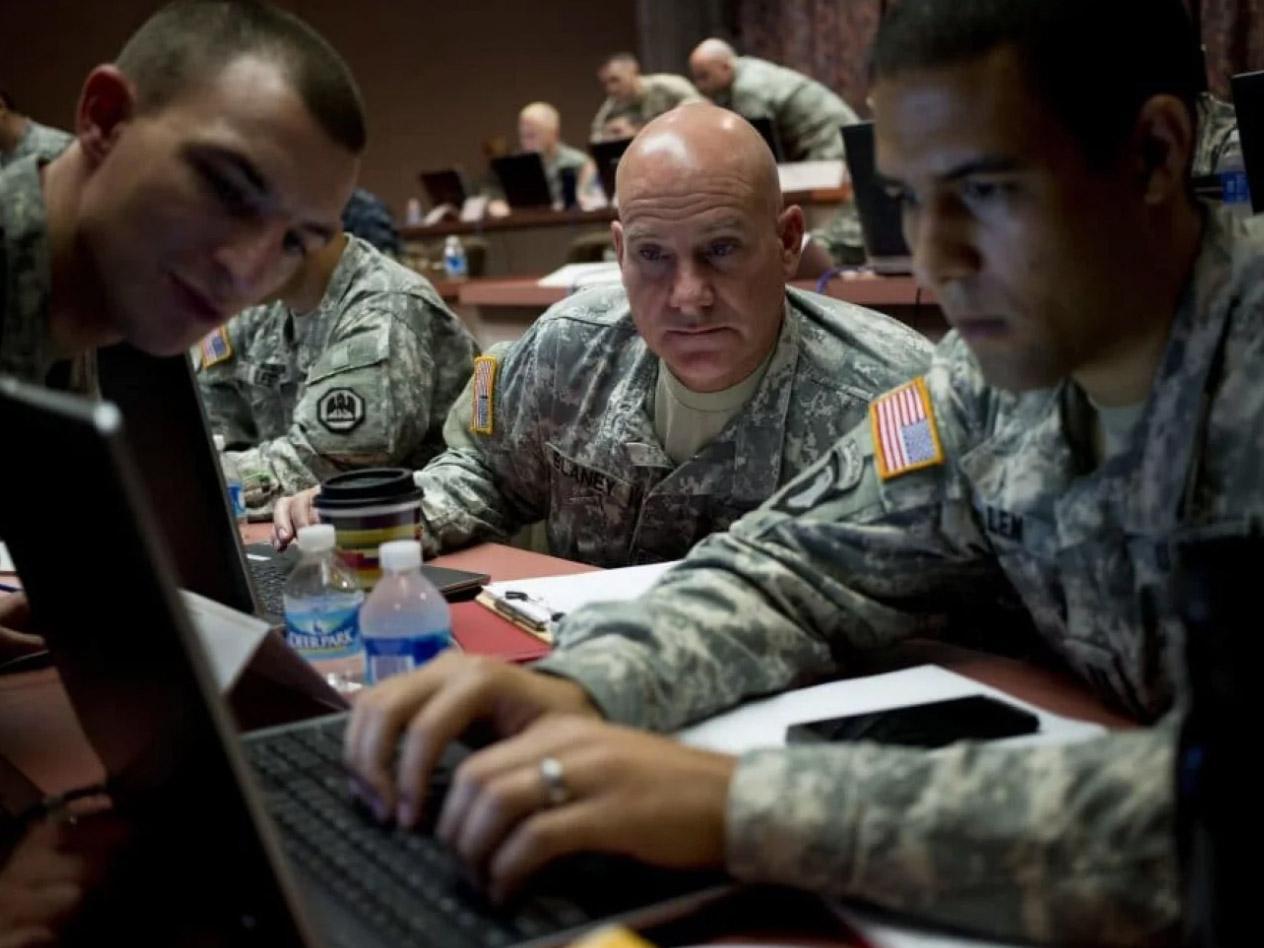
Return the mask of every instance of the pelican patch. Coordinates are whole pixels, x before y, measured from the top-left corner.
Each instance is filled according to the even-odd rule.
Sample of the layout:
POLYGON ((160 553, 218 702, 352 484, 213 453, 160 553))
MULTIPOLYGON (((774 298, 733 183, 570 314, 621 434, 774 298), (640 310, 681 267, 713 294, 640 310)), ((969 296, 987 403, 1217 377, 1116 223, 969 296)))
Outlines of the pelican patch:
POLYGON ((223 362, 227 361, 233 357, 234 352, 226 326, 221 326, 203 338, 199 345, 200 365, 203 370, 223 362))
POLYGON ((495 384, 499 360, 495 356, 485 355, 476 358, 474 364, 472 395, 471 432, 491 436, 494 432, 494 400, 495 384))
POLYGON ((317 413, 318 419, 323 426, 333 434, 346 434, 358 427, 365 419, 365 400, 351 388, 336 388, 329 391, 319 399, 317 413))
POLYGON ((879 397, 870 405, 870 419, 875 456, 879 475, 885 481, 918 470, 942 464, 945 459, 929 394, 924 377, 919 377, 879 397))

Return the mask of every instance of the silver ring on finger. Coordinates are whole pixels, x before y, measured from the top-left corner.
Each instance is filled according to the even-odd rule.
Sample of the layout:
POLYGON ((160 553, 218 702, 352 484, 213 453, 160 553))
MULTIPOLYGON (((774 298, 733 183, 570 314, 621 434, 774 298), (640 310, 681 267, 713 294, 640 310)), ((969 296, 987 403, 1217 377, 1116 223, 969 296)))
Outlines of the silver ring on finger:
POLYGON ((564 804, 572 797, 564 779, 564 773, 562 764, 556 757, 546 756, 539 761, 539 773, 544 787, 546 803, 553 808, 564 804))

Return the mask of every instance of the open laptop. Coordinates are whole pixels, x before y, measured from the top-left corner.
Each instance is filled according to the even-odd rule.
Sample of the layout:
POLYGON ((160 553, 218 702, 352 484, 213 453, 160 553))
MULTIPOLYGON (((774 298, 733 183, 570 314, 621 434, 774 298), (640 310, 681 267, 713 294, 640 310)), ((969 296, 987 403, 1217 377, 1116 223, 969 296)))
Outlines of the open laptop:
POLYGON ((422 171, 419 176, 433 207, 444 205, 450 205, 459 211, 462 207, 468 195, 462 176, 457 169, 449 168, 432 171, 422 171))
POLYGON ((597 169, 601 185, 608 201, 613 202, 616 194, 616 176, 618 163, 631 143, 631 138, 595 142, 590 145, 590 151, 597 169))
MULTIPOLYGON (((296 548, 279 555, 267 544, 254 544, 245 549, 228 501, 226 488, 192 367, 186 356, 155 357, 123 344, 100 351, 98 360, 102 395, 119 407, 128 424, 133 455, 150 504, 158 517, 180 586, 241 611, 256 614, 277 625, 283 616, 282 586, 299 558, 296 548)), ((422 572, 448 598, 469 598, 488 581, 488 575, 425 565, 422 572)))
POLYGON ((873 122, 844 125, 842 131, 847 163, 867 254, 867 262, 875 272, 889 274, 913 272, 911 254, 903 236, 901 204, 883 188, 876 169, 873 122))
POLYGON ((500 181, 508 204, 514 209, 537 208, 552 208, 553 201, 541 157, 537 152, 522 152, 491 159, 492 168, 500 181))
POLYGON ((774 121, 769 117, 758 117, 747 119, 763 138, 772 152, 775 160, 779 165, 787 160, 784 148, 774 121))
POLYGON ((1236 75, 1232 79, 1232 87, 1235 110, 1237 114, 1239 139, 1254 213, 1264 213, 1264 70, 1236 75))
MULTIPOLYGON (((679 874, 592 855, 558 864, 535 880, 532 890, 503 910, 490 906, 452 854, 427 831, 407 832, 367 820, 350 802, 340 760, 345 714, 322 717, 238 738, 176 590, 174 572, 124 436, 122 417, 115 407, 0 379, 0 424, 17 443, 56 443, 58 451, 38 453, 23 463, 0 465, 0 523, 77 716, 108 772, 108 787, 119 811, 134 820, 134 849, 110 883, 112 916, 89 927, 95 943, 166 944, 206 943, 259 946, 548 946, 564 944, 596 923, 618 919, 639 925, 669 918, 725 896, 734 886, 715 874, 679 874), (78 545, 68 547, 49 522, 70 496, 93 516, 78 545)), ((453 769, 469 748, 454 744, 445 755, 429 792, 440 800, 453 769)))

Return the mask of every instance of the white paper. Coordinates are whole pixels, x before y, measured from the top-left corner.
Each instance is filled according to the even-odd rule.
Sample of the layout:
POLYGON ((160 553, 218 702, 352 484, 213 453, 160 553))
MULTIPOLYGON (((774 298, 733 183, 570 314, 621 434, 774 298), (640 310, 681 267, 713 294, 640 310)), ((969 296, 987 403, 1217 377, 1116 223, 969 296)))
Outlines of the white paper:
POLYGON ((803 191, 837 189, 844 183, 845 168, 843 160, 819 160, 778 164, 778 174, 782 193, 803 191))
POLYGON ((664 572, 678 561, 568 575, 498 582, 487 585, 484 591, 502 600, 508 591, 523 592, 533 601, 545 604, 550 613, 568 613, 593 602, 632 599, 647 591, 664 572))
POLYGON ((16 567, 10 556, 4 543, 0 540, 0 572, 7 573, 16 573, 16 567))
POLYGON ((222 694, 227 692, 238 679, 268 633, 270 628, 267 622, 236 610, 187 590, 181 590, 183 600, 210 665, 217 686, 222 694))
POLYGON ((835 910, 847 925, 863 937, 867 943, 877 948, 985 948, 1016 948, 1020 943, 995 941, 974 938, 954 933, 948 934, 929 928, 923 928, 884 913, 847 906, 835 906, 835 910))
POLYGON ((975 695, 989 695, 1033 712, 1040 718, 1040 732, 1003 740, 1015 746, 1079 741, 1102 735, 1106 729, 1098 725, 1063 717, 1028 704, 1004 692, 938 666, 924 665, 883 674, 837 681, 801 689, 746 704, 681 731, 676 736, 686 744, 735 755, 756 749, 784 746, 786 728, 792 724, 975 695))
POLYGON ((489 201, 488 197, 480 195, 466 197, 461 209, 459 217, 462 222, 469 223, 475 223, 481 220, 486 212, 489 201))
POLYGON ((540 279, 537 284, 542 287, 559 287, 571 292, 587 287, 618 282, 621 278, 620 269, 618 262, 580 263, 567 264, 540 279))

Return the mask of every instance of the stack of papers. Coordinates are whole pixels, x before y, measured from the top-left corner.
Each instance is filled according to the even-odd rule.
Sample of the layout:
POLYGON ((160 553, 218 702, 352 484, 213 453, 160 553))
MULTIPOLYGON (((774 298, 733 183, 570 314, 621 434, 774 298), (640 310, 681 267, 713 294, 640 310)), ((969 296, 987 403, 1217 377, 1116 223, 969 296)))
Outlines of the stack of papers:
POLYGON ((540 279, 536 285, 543 287, 555 287, 564 288, 569 294, 590 286, 618 283, 621 279, 619 263, 613 261, 607 262, 568 264, 540 279))
POLYGON ((783 192, 795 192, 836 189, 841 187, 845 180, 845 168, 843 160, 821 160, 779 164, 778 171, 780 185, 783 192))

